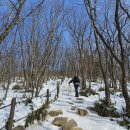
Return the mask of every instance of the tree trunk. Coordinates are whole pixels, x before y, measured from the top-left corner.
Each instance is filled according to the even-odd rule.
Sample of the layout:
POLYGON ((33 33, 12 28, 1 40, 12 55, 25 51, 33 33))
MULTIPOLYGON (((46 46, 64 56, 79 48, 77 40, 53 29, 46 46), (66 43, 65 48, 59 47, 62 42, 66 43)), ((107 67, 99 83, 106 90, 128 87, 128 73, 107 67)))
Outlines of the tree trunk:
POLYGON ((10 80, 8 80, 7 85, 6 91, 4 96, 3 100, 6 100, 9 88, 10 82, 10 80))
MULTIPOLYGON (((96 32, 94 32, 94 34, 96 42, 97 49, 99 58, 100 67, 102 75, 104 81, 105 87, 105 101, 107 106, 109 106, 111 102, 110 96, 109 85, 109 84, 107 80, 107 76, 105 75, 107 75, 103 68, 102 61, 102 59, 100 49, 98 38, 96 32)), ((106 69, 107 69, 107 68, 106 67, 106 69)))
POLYGON ((126 104, 126 110, 130 115, 130 99, 127 88, 127 75, 126 71, 127 57, 124 46, 122 38, 122 31, 119 14, 119 0, 116 0, 116 6, 115 15, 115 19, 116 27, 118 31, 118 39, 120 47, 121 53, 120 52, 121 56, 121 63, 120 63, 122 74, 122 91, 126 104))
POLYGON ((122 91, 125 101, 126 105, 126 109, 127 113, 129 113, 130 115, 130 99, 127 88, 127 77, 125 67, 123 63, 121 67, 122 73, 122 80, 121 85, 122 83, 122 91))
POLYGON ((82 81, 81 83, 82 85, 82 90, 85 90, 86 88, 86 80, 85 71, 83 66, 81 62, 81 70, 80 68, 82 81))
POLYGON ((110 60, 111 58, 111 63, 110 68, 111 66, 110 71, 111 78, 112 84, 112 88, 114 88, 114 90, 117 90, 117 86, 114 72, 114 66, 113 57, 111 55, 110 60))

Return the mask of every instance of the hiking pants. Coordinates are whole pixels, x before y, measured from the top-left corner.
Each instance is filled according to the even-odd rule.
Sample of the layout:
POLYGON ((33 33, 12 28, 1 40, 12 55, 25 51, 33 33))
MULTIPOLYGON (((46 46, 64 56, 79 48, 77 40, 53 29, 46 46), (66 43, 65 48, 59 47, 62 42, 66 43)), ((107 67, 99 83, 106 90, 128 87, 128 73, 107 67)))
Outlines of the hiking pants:
POLYGON ((75 97, 79 97, 78 89, 79 85, 74 85, 75 91, 75 97))

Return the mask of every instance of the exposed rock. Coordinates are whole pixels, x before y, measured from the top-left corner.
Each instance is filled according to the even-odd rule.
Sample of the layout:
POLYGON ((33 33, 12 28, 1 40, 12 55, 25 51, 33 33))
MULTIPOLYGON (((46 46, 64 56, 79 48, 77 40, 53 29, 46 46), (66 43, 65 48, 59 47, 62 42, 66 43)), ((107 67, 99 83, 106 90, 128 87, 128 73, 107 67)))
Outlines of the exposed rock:
POLYGON ((83 104, 84 100, 79 100, 75 101, 75 103, 79 103, 83 104))
POLYGON ((81 130, 83 129, 78 127, 74 127, 70 130, 81 130))
POLYGON ((62 130, 73 130, 71 129, 77 126, 77 122, 76 124, 75 120, 72 119, 70 120, 66 123, 65 124, 62 128, 62 130))
POLYGON ((95 108, 90 106, 89 106, 85 108, 92 111, 95 111, 95 108))
POLYGON ((59 126, 59 127, 64 125, 67 121, 68 118, 66 117, 55 117, 55 118, 52 122, 53 125, 59 126))
POLYGON ((73 105, 73 102, 67 102, 72 105, 73 105))
POLYGON ((25 130, 25 127, 20 125, 16 127, 12 130, 25 130))
POLYGON ((52 110, 54 111, 50 111, 49 114, 50 116, 55 117, 53 116, 57 116, 64 113, 60 110, 52 110))
POLYGON ((76 106, 72 106, 71 109, 72 110, 76 110, 78 108, 76 106))
POLYGON ((88 111, 85 109, 77 108, 78 112, 79 115, 84 116, 88 114, 88 111))
POLYGON ((83 99, 78 97, 75 99, 80 100, 85 100, 83 99))

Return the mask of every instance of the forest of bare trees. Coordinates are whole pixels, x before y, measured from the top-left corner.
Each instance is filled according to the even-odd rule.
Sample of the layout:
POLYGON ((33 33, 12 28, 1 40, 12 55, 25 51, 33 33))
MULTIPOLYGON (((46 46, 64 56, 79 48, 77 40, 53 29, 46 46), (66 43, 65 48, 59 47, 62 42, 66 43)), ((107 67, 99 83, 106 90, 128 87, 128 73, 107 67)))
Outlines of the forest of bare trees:
POLYGON ((125 1, 119 0, 111 1, 107 0, 100 5, 100 0, 81 0, 81 4, 77 4, 71 7, 67 6, 65 0, 54 0, 50 1, 46 0, 37 0, 34 4, 30 2, 27 5, 28 0, 8 0, 5 2, 2 0, 0 3, 0 73, 0 81, 6 90, 4 100, 6 99, 11 81, 16 79, 16 77, 23 80, 23 88, 26 91, 31 92, 32 96, 38 96, 43 83, 50 78, 57 77, 63 79, 66 77, 71 77, 78 73, 81 79, 82 89, 84 90, 87 88, 91 89, 91 84, 94 80, 96 82, 100 80, 104 82, 105 90, 105 100, 107 105, 109 106, 111 102, 110 88, 114 88, 114 91, 121 90, 125 101, 126 112, 130 113, 130 96, 128 92, 128 83, 130 80, 130 8, 125 1), (75 9, 79 6, 79 10, 75 9), (88 86, 85 82, 88 81, 88 86))

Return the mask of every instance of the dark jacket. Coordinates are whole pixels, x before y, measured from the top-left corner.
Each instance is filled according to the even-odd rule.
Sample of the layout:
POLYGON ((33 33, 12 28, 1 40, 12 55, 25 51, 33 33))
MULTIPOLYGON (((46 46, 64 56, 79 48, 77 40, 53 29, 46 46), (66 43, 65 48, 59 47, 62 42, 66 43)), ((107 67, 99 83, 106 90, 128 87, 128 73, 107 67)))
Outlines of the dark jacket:
POLYGON ((69 84, 73 82, 74 85, 80 85, 80 78, 79 80, 78 76, 75 76, 69 83, 69 84))

